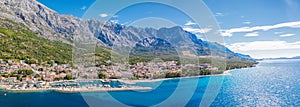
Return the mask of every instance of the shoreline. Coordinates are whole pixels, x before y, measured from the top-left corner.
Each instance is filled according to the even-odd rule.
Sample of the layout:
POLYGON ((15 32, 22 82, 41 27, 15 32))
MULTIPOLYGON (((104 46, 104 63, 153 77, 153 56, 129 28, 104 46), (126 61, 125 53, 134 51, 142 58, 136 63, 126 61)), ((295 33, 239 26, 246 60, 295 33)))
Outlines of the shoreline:
POLYGON ((125 87, 121 88, 45 88, 29 89, 16 89, 0 88, 8 92, 38 92, 49 91, 53 91, 67 93, 71 93, 88 92, 101 92, 118 91, 122 91, 139 90, 150 90, 153 88, 149 87, 125 87))
MULTIPOLYGON (((131 87, 113 88, 104 88, 94 87, 90 88, 86 87, 76 88, 43 88, 25 89, 8 89, 10 88, 4 85, 0 85, 0 89, 2 89, 8 92, 37 92, 48 91, 52 91, 68 93, 86 92, 99 92, 116 91, 121 91, 138 90, 152 90, 152 88, 150 87, 145 87, 135 86, 131 87)), ((166 80, 178 79, 191 78, 207 77, 214 76, 229 76, 233 75, 230 72, 231 70, 227 70, 220 74, 205 75, 191 76, 174 78, 170 78, 152 79, 132 80, 124 79, 113 79, 127 84, 134 84, 144 82, 158 82, 166 80)), ((235 69, 231 69, 233 70, 235 69)), ((98 78, 97 80, 99 80, 98 78)))
POLYGON ((174 78, 169 78, 153 79, 148 79, 134 80, 122 79, 118 79, 118 81, 128 84, 134 84, 144 82, 148 83, 146 82, 158 82, 166 80, 178 79, 193 78, 205 77, 216 76, 230 76, 233 74, 229 73, 233 70, 236 70, 234 69, 230 70, 227 70, 220 74, 203 75, 193 76, 180 77, 174 78))

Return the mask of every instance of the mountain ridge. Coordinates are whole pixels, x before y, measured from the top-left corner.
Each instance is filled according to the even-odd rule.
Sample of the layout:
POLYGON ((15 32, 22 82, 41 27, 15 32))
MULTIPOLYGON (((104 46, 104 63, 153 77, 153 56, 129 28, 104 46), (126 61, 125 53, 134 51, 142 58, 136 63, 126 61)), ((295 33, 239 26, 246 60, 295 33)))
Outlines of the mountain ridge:
POLYGON ((153 37, 165 39, 166 40, 176 47, 181 48, 188 47, 193 49, 198 56, 208 56, 212 53, 224 57, 236 59, 247 60, 251 60, 253 59, 249 56, 233 52, 224 46, 217 43, 212 43, 208 41, 203 41, 199 39, 193 34, 182 29, 181 27, 177 26, 169 28, 162 28, 157 30, 150 28, 138 28, 130 26, 124 26, 116 23, 110 22, 105 22, 94 19, 90 19, 86 20, 75 17, 68 15, 61 15, 50 9, 44 5, 40 3, 35 0, 24 0, 21 2, 18 0, 2 0, 0 3, 1 7, 0 8, 0 17, 7 18, 23 24, 28 27, 38 35, 51 40, 59 41, 64 43, 71 44, 75 37, 78 36, 89 38, 97 38, 97 45, 100 46, 112 47, 116 45, 129 46, 134 46, 138 43, 145 38, 153 37))

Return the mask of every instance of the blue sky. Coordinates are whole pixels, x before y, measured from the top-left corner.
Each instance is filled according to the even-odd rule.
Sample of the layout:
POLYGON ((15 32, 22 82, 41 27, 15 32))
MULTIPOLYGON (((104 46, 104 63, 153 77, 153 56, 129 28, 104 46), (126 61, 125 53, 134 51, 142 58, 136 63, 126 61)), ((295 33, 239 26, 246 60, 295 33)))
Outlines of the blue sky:
MULTIPOLYGON (((214 17, 219 24, 220 28, 220 33, 225 41, 225 45, 234 51, 250 55, 255 58, 272 57, 285 57, 300 56, 300 0, 204 0, 205 5, 209 8, 214 17)), ((195 22, 184 13, 173 7, 154 3, 147 3, 135 5, 132 5, 116 13, 111 12, 111 8, 117 8, 118 4, 122 4, 120 0, 117 2, 113 0, 99 0, 97 2, 94 0, 37 0, 52 9, 61 14, 70 14, 74 16, 88 19, 91 18, 96 18, 100 20, 106 20, 108 19, 124 25, 133 25, 159 28, 156 26, 167 27, 177 25, 181 26, 186 30, 197 34, 199 38, 204 38, 203 34, 213 31, 208 27, 202 28, 195 26, 195 22), (105 2, 109 1, 111 4, 101 5, 106 3, 105 2), (152 23, 156 20, 159 24, 152 23)), ((201 10, 195 10, 195 12, 199 11, 199 15, 201 15, 201 10)), ((189 2, 185 2, 187 7, 189 2)))

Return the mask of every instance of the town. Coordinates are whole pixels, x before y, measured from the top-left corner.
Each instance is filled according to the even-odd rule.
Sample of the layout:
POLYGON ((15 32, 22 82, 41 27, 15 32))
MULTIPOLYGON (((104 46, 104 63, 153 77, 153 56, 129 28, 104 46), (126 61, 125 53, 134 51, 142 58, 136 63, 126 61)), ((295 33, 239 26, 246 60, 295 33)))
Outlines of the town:
POLYGON ((192 64, 179 64, 175 61, 157 62, 140 62, 132 65, 117 63, 109 65, 102 65, 98 67, 91 67, 87 68, 75 67, 70 64, 58 64, 52 60, 46 63, 38 63, 38 61, 22 60, 12 60, 0 59, 0 87, 12 90, 27 90, 53 88, 82 88, 81 83, 85 80, 90 80, 92 81, 99 80, 98 82, 86 85, 85 88, 91 87, 98 88, 111 88, 111 87, 115 88, 130 87, 124 83, 116 82, 115 79, 135 80, 146 79, 151 79, 170 78, 186 76, 209 75, 209 71, 216 71, 219 69, 217 67, 213 67, 207 63, 198 65, 192 64), (185 73, 187 68, 193 68, 193 71, 197 71, 197 69, 202 72, 187 74, 185 73), (110 85, 113 80, 117 85, 110 85))

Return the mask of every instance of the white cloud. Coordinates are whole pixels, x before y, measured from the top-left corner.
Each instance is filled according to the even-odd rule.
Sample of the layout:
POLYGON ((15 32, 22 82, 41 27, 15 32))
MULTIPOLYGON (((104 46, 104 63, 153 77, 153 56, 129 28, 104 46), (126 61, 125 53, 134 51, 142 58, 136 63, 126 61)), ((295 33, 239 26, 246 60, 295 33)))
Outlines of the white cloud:
POLYGON ((215 13, 215 16, 224 16, 224 14, 219 12, 215 13))
POLYGON ((296 26, 292 26, 292 28, 300 28, 300 25, 296 26))
POLYGON ((211 31, 213 29, 211 28, 199 28, 197 25, 197 23, 191 21, 187 21, 189 22, 185 23, 183 29, 186 31, 188 31, 195 34, 203 34, 211 31))
POLYGON ((88 7, 84 6, 83 6, 79 9, 84 10, 88 7))
POLYGON ((246 32, 261 31, 259 30, 265 31, 273 29, 281 28, 285 27, 294 28, 300 28, 300 21, 296 22, 290 22, 277 24, 273 25, 263 26, 245 27, 236 28, 232 28, 227 30, 222 30, 221 33, 222 36, 232 36, 233 33, 241 33, 246 32))
POLYGON ((246 25, 248 25, 252 23, 248 21, 247 21, 242 23, 246 25))
POLYGON ((252 33, 248 33, 244 36, 250 37, 259 36, 258 32, 250 32, 252 33))
POLYGON ((283 34, 285 32, 274 32, 274 34, 278 35, 279 34, 283 34))
POLYGON ((222 36, 226 37, 224 36, 231 37, 232 35, 232 33, 228 32, 227 32, 224 30, 220 30, 221 37, 222 36))
POLYGON ((113 15, 115 16, 112 16, 112 18, 116 18, 120 16, 117 15, 113 15))
POLYGON ((191 21, 189 21, 184 25, 187 26, 196 25, 196 23, 191 21))
POLYGON ((296 35, 294 34, 283 34, 278 36, 282 37, 288 37, 296 35))
POLYGON ((226 46, 229 48, 235 51, 246 51, 263 50, 272 50, 289 49, 300 49, 300 41, 289 43, 285 41, 256 41, 252 42, 244 42, 234 43, 226 46))
POLYGON ((284 57, 288 57, 299 56, 300 54, 300 41, 293 42, 289 43, 285 41, 256 41, 252 42, 242 42, 230 44, 225 45, 230 49, 236 52, 247 54, 255 58, 269 58, 284 57))
POLYGON ((191 32, 195 34, 201 33, 203 33, 201 34, 206 33, 212 30, 211 28, 194 28, 187 26, 183 27, 184 30, 191 32))
POLYGON ((114 23, 119 23, 119 20, 109 20, 114 23))
POLYGON ((98 15, 102 18, 104 18, 108 16, 108 14, 107 14, 103 13, 98 15))

